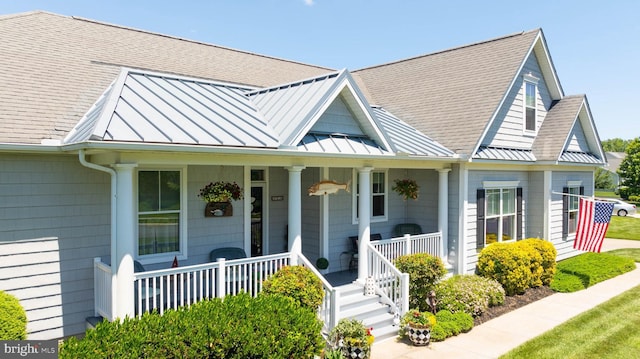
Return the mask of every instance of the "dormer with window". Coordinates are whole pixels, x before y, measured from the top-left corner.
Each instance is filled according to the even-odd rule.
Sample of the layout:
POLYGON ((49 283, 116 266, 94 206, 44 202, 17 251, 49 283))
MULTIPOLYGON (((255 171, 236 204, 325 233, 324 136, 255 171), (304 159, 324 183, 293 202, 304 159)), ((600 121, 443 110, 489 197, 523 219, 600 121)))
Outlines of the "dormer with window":
POLYGON ((534 134, 537 130, 537 119, 538 85, 539 79, 529 73, 524 76, 524 80, 523 82, 525 99, 524 104, 524 130, 525 134, 534 134))

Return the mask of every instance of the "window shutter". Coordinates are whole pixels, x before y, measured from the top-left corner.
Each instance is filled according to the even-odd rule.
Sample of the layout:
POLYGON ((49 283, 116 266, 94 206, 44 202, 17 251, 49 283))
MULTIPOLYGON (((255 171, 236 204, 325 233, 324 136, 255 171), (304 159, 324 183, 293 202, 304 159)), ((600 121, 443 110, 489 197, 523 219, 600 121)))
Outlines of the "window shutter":
POLYGON ((516 207, 516 217, 517 235, 516 239, 519 240, 523 239, 523 190, 521 186, 516 189, 517 200, 516 207))
POLYGON ((568 237, 569 227, 569 188, 567 187, 563 187, 562 206, 562 237, 564 238, 568 237))
POLYGON ((477 248, 484 248, 485 244, 485 189, 478 189, 477 192, 477 202, 476 200, 477 208, 476 210, 477 214, 476 232, 477 248))

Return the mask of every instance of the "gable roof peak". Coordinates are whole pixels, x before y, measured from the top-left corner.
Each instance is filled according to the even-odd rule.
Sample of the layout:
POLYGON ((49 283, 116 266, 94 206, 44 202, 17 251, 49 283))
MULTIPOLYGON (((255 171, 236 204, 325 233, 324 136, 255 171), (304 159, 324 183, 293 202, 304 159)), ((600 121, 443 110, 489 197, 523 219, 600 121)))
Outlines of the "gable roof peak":
POLYGON ((541 27, 536 29, 527 31, 523 31, 490 39, 446 49, 424 54, 414 56, 403 59, 392 61, 387 63, 379 64, 361 68, 353 71, 354 73, 359 71, 368 70, 391 65, 395 65, 399 63, 406 62, 432 56, 454 51, 471 47, 490 43, 507 39, 528 34, 538 32, 542 32, 541 27))

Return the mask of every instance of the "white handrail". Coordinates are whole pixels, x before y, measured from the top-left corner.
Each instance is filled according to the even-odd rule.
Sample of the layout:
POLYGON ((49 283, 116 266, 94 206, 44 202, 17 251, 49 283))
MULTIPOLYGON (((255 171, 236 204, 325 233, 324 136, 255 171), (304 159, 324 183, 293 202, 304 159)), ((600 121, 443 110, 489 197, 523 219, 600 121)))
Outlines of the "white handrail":
POLYGON ((393 261, 397 258, 403 255, 415 253, 426 253, 438 257, 442 256, 442 232, 435 232, 435 233, 412 235, 408 234, 402 237, 398 237, 394 238, 375 241, 369 243, 389 260, 393 261))
POLYGON ((376 293, 380 295, 383 301, 391 306, 395 314, 400 317, 409 310, 409 274, 401 272, 381 253, 370 243, 367 245, 369 260, 368 276, 373 278, 376 288, 376 293))
POLYGON ((339 291, 333 287, 315 267, 311 263, 302 253, 298 255, 299 262, 305 267, 311 270, 322 282, 324 293, 324 299, 319 309, 318 313, 324 324, 323 330, 327 333, 337 324, 339 316, 339 307, 338 303, 339 299, 339 291))

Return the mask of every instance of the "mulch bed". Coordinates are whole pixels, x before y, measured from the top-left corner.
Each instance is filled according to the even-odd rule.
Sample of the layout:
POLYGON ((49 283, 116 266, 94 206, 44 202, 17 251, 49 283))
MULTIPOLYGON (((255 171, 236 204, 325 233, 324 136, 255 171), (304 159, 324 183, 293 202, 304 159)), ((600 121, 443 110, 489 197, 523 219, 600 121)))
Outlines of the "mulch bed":
POLYGON ((505 296, 505 303, 500 306, 491 307, 479 317, 474 318, 474 326, 476 326, 504 314, 541 299, 555 293, 553 290, 546 286, 531 288, 527 289, 525 293, 519 295, 509 296, 505 296))

